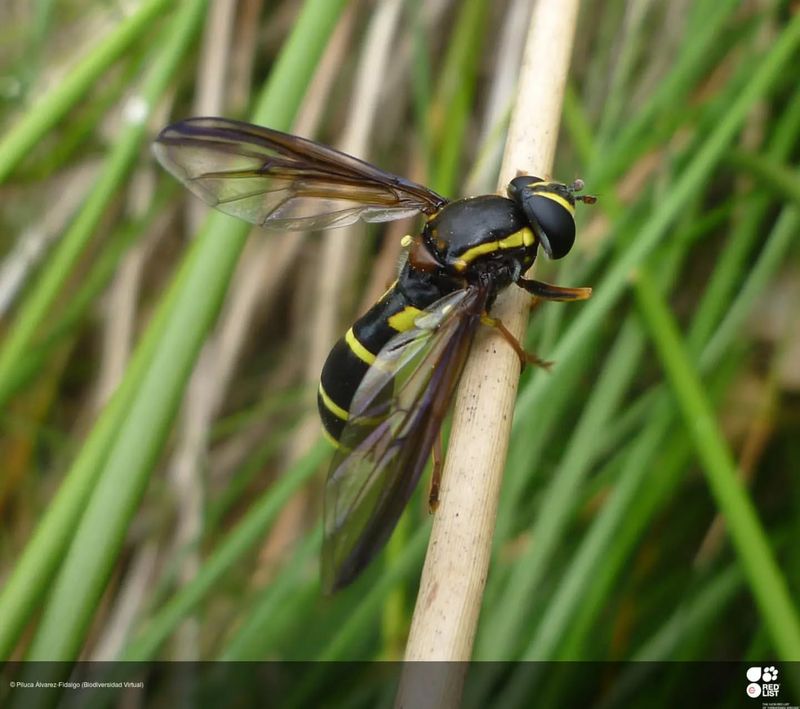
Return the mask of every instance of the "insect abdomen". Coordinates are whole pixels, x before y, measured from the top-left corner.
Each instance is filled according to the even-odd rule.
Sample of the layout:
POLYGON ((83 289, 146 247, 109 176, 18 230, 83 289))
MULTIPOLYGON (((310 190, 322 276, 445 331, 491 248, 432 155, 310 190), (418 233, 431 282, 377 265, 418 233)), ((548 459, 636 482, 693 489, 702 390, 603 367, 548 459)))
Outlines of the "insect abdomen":
POLYGON ((338 443, 349 415, 350 405, 357 389, 369 368, 373 365, 380 350, 394 335, 412 328, 416 317, 434 300, 437 293, 415 293, 413 297, 395 283, 368 312, 361 317, 333 347, 323 367, 318 392, 318 410, 327 436, 334 444, 338 443))

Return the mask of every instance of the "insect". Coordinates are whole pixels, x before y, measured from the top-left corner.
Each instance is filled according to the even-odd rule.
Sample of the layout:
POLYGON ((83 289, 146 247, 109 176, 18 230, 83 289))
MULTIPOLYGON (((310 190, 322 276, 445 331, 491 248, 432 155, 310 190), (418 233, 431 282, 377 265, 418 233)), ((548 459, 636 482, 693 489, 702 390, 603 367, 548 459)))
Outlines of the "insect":
POLYGON ((402 239, 408 254, 392 287, 335 343, 322 370, 317 402, 324 431, 336 448, 325 486, 322 585, 329 593, 349 584, 384 547, 434 450, 430 506, 435 509, 441 471, 438 435, 480 322, 496 327, 524 361, 542 362, 526 352, 501 323, 487 314, 498 293, 512 283, 541 299, 567 301, 588 299, 590 288, 564 288, 524 278, 540 246, 552 260, 569 253, 575 238, 575 202, 594 203, 595 197, 576 194, 584 187, 580 179, 569 185, 525 175, 511 179, 506 196, 488 195, 450 201, 429 189, 314 141, 241 122, 219 118, 192 118, 166 127, 153 144, 157 159, 196 195, 221 211, 265 227, 280 229, 317 229, 344 226, 356 221, 383 222, 422 212, 426 220, 420 234, 402 239))

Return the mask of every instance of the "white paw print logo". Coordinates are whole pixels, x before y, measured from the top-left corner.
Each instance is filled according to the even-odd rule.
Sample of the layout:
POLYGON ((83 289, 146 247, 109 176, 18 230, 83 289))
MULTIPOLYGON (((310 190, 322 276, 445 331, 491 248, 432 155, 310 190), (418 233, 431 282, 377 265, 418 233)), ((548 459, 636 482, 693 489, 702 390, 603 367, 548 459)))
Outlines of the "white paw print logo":
POLYGON ((761 680, 766 683, 772 682, 776 680, 778 676, 778 670, 773 666, 768 666, 763 669, 761 680))

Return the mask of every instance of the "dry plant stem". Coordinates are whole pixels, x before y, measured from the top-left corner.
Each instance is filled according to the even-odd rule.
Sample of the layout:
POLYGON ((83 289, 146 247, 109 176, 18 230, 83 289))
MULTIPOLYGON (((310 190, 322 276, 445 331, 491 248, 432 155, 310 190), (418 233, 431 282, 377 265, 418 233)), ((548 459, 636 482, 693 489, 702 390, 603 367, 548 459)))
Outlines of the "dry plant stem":
POLYGON ((508 6, 497 44, 497 56, 493 67, 491 86, 481 120, 481 137, 478 145, 486 145, 492 139, 491 156, 479 156, 478 163, 470 173, 463 193, 469 195, 480 194, 489 190, 503 152, 502 137, 498 128, 504 120, 515 97, 531 6, 528 0, 512 0, 508 6), (492 140, 496 134, 496 140, 492 140))
MULTIPOLYGON (((100 164, 98 160, 89 160, 59 176, 47 185, 38 185, 40 192, 44 190, 46 194, 47 208, 36 222, 24 230, 0 263, 0 317, 5 316, 12 307, 20 291, 25 287, 40 260, 46 256, 50 247, 62 234, 79 206, 84 200, 99 172, 100 164)), ((0 200, 6 201, 13 198, 13 191, 2 190, 0 200)))
POLYGON ((263 0, 242 0, 238 4, 238 10, 234 32, 237 40, 231 49, 230 64, 230 80, 228 84, 228 103, 233 115, 239 115, 244 112, 250 95, 251 80, 258 41, 259 20, 262 10, 263 0))
MULTIPOLYGON (((316 303, 306 361, 305 380, 309 385, 308 414, 298 425, 288 449, 288 465, 308 451, 319 435, 319 422, 315 410, 316 384, 327 353, 339 334, 341 297, 352 284, 352 276, 358 257, 361 235, 353 232, 364 227, 359 226, 332 230, 325 233, 322 250, 316 303)), ((343 136, 338 142, 339 149, 356 156, 363 156, 367 153, 383 84, 382 80, 393 43, 392 39, 399 19, 401 4, 398 0, 383 0, 376 8, 368 28, 354 84, 353 97, 343 136)), ((262 561, 269 562, 281 554, 294 542, 307 519, 304 496, 297 495, 286 506, 274 527, 268 547, 262 556, 262 561)), ((351 8, 347 14, 345 36, 350 39, 354 14, 351 8)), ((341 67, 343 58, 337 57, 328 63, 328 67, 341 67)), ((351 44, 342 42, 339 46, 342 51, 352 50, 351 44)))
MULTIPOLYGON (((219 340, 215 337, 204 347, 189 384, 181 419, 179 441, 174 455, 168 467, 169 479, 176 507, 176 519, 172 545, 178 555, 184 552, 178 571, 179 584, 186 584, 196 575, 200 565, 199 551, 194 545, 202 532, 205 491, 201 473, 201 463, 207 455, 208 432, 227 384, 218 376, 219 340)), ((216 115, 221 112, 224 102, 225 79, 228 69, 235 5, 231 0, 213 0, 206 18, 194 107, 198 115, 216 115)), ((199 625, 195 617, 187 619, 179 628, 173 642, 174 657, 181 660, 197 660, 199 649, 199 625)), ((188 200, 187 205, 187 229, 193 235, 199 230, 208 213, 208 208, 196 200, 188 200)))
POLYGON ((398 265, 401 261, 404 250, 400 243, 404 236, 412 232, 416 225, 415 219, 402 219, 394 222, 390 222, 387 226, 380 252, 375 258, 370 267, 369 279, 360 300, 357 312, 364 313, 382 296, 397 277, 398 271, 398 265))
MULTIPOLYGON (((163 232, 159 227, 151 231, 131 249, 122 262, 103 302, 103 319, 101 355, 93 406, 97 412, 106 404, 121 380, 131 352, 136 320, 137 308, 144 268, 148 257, 163 232)), ((142 216, 151 203, 155 189, 155 175, 151 165, 138 171, 134 174, 129 195, 132 216, 142 216)))
POLYGON ((144 600, 152 588, 156 574, 158 555, 158 544, 154 541, 147 543, 136 555, 117 595, 113 600, 113 605, 104 624, 102 633, 91 654, 91 662, 115 661, 119 657, 130 630, 139 618, 144 600))
MULTIPOLYGON (((199 116, 218 115, 225 102, 226 87, 233 37, 233 29, 237 4, 235 0, 213 0, 209 8, 199 55, 198 75, 192 113, 199 116)), ((209 212, 209 208, 198 200, 192 199, 187 202, 188 232, 195 235, 200 229, 209 212)))
MULTIPOLYGON (((352 34, 355 26, 355 5, 350 5, 341 16, 315 73, 295 123, 295 131, 302 136, 313 136, 326 111, 330 95, 346 53, 350 51, 352 34)), ((275 523, 260 555, 258 585, 266 582, 265 577, 271 573, 277 560, 282 559, 288 547, 298 536, 304 525, 307 503, 306 492, 301 490, 284 507, 275 523)), ((311 416, 299 423, 286 449, 286 467, 290 466, 310 447, 319 430, 312 424, 311 416)), ((300 333, 302 344, 289 351, 308 350, 304 333, 300 333)), ((290 236, 297 238, 298 244, 307 243, 306 232, 290 236)), ((265 246, 261 271, 268 266, 269 253, 265 246)), ((308 382, 308 362, 303 377, 308 382)))
MULTIPOLYGON (((382 81, 393 44, 392 40, 400 13, 401 3, 397 0, 384 0, 376 9, 368 29, 364 48, 360 57, 351 106, 344 134, 339 142, 340 149, 359 158, 367 153, 377 112, 378 102, 383 86, 382 81)), ((309 359, 308 379, 315 382, 329 349, 340 334, 339 304, 342 295, 351 284, 361 238, 352 231, 364 228, 360 225, 326 232, 323 244, 322 262, 324 266, 319 277, 318 307, 313 325, 309 359)))
MULTIPOLYGON (((174 210, 168 210, 158 217, 150 230, 130 250, 122 262, 103 300, 102 350, 93 403, 94 410, 99 411, 108 401, 122 379, 132 348, 140 294, 148 260, 168 229, 173 229, 174 210)), ((130 632, 146 599, 154 575, 157 556, 154 544, 141 548, 136 547, 131 561, 122 578, 120 593, 108 598, 109 608, 91 653, 91 660, 113 660, 130 632)), ((141 216, 151 205, 155 188, 155 168, 151 165, 135 173, 129 199, 132 215, 141 216)))
MULTIPOLYGON (((386 71, 383 77, 385 95, 393 97, 392 105, 403 105, 408 101, 409 81, 409 72, 408 68, 412 61, 413 45, 413 33, 408 31, 403 33, 396 46, 392 51, 393 61, 386 67, 386 71)), ((443 16, 455 3, 451 0, 428 0, 419 3, 417 21, 426 33, 433 32, 443 24, 443 16)), ((387 125, 393 125, 390 121, 391 115, 386 116, 387 125)), ((398 112, 397 116, 403 116, 402 112, 398 112)))
POLYGON ((197 88, 194 101, 194 112, 198 115, 211 115, 223 105, 225 99, 229 61, 232 51, 233 30, 237 4, 235 0, 214 0, 209 9, 208 17, 204 31, 203 45, 199 53, 199 65, 197 88))
MULTIPOLYGON (((425 663, 406 664, 395 705, 399 707, 450 707, 459 705, 465 665, 456 664, 470 659, 489 563, 498 501, 519 375, 519 361, 514 351, 488 327, 480 329, 457 393, 452 430, 444 469, 439 508, 434 521, 405 657, 407 661, 450 661, 428 676, 426 682, 417 682, 416 671, 425 672, 425 663)), ((501 190, 519 170, 545 176, 550 173, 560 124, 561 107, 572 47, 578 7, 578 0, 544 1, 537 3, 532 16, 523 63, 517 102, 513 114, 499 181, 501 190)), ((510 288, 499 297, 493 311, 516 337, 522 337, 527 316, 528 298, 520 289, 510 288)))
MULTIPOLYGON (((350 228, 332 230, 325 233, 320 263, 325 265, 319 271, 316 304, 310 331, 305 379, 309 386, 309 409, 313 408, 318 377, 328 351, 339 334, 339 305, 342 293, 349 280, 348 273, 352 273, 353 262, 357 257, 357 246, 361 238, 350 228)), ((367 153, 381 88, 382 68, 388 60, 392 37, 399 17, 400 3, 396 0, 386 0, 377 7, 369 27, 355 82, 354 93, 344 135, 339 142, 339 149, 357 156, 367 153)), ((309 415, 300 423, 289 448, 290 463, 307 451, 319 435, 319 423, 315 412, 309 415)), ((322 62, 322 66, 341 67, 341 56, 329 62, 322 62)), ((353 12, 347 12, 347 39, 351 34, 353 12)), ((342 53, 351 47, 342 43, 340 47, 342 53)))
MULTIPOLYGON (((209 486, 213 491, 227 488, 235 472, 249 461, 255 450, 262 446, 267 438, 274 434, 274 418, 269 416, 256 416, 235 434, 221 441, 211 451, 209 462, 210 477, 209 486)), ((266 394, 273 392, 286 390, 297 382, 302 373, 302 369, 296 360, 286 357, 274 368, 259 387, 266 394)), ((274 471, 280 472, 282 466, 268 466, 264 479, 274 471)))

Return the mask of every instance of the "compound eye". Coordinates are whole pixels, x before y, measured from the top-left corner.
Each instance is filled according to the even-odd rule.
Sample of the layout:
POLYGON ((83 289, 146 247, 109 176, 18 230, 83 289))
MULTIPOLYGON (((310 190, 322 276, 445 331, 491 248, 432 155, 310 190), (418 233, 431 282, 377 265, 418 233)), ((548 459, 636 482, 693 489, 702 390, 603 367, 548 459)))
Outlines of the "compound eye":
POLYGON ((563 257, 568 254, 574 244, 576 231, 573 212, 562 204, 563 198, 557 200, 544 193, 533 193, 526 197, 523 208, 536 233, 540 240, 545 251, 550 258, 555 260, 563 257))

